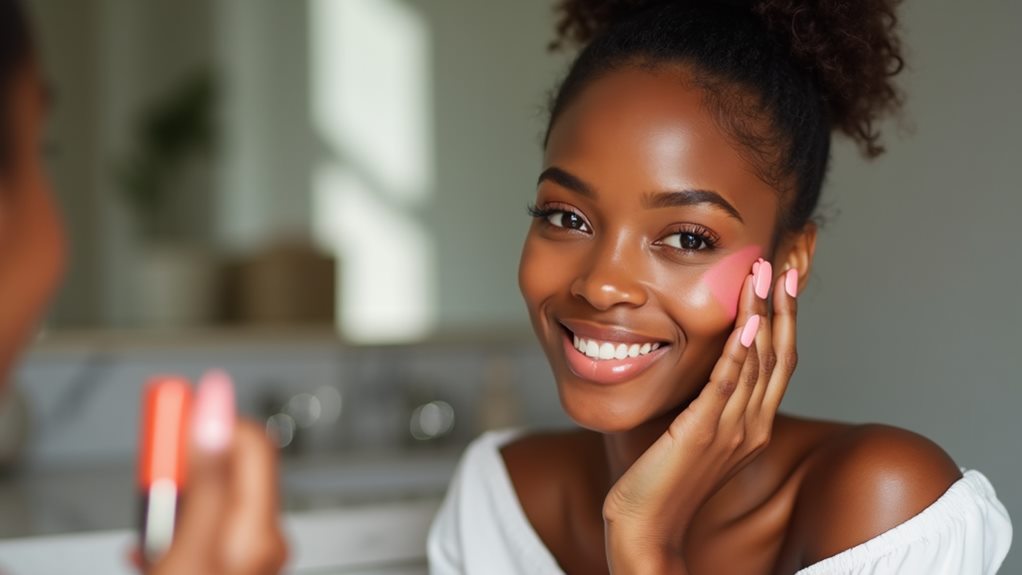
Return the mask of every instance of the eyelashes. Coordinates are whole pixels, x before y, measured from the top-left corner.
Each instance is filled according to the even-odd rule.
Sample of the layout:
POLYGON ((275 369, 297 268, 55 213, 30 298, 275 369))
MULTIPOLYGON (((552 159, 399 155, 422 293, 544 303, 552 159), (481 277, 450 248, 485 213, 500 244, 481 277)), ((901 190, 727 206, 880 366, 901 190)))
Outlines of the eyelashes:
POLYGON ((709 229, 697 224, 683 224, 656 242, 668 246, 688 252, 697 251, 707 251, 715 249, 718 245, 719 241, 719 237, 709 229))
POLYGON ((540 208, 533 204, 528 205, 528 213, 535 219, 539 220, 545 225, 567 230, 573 230, 585 233, 591 232, 591 228, 580 213, 565 207, 561 207, 545 206, 540 208))
POLYGON ((535 204, 531 203, 527 205, 527 211, 530 216, 537 219, 547 217, 550 213, 552 211, 547 208, 540 208, 535 204))
MULTIPOLYGON (((720 240, 719 236, 710 229, 698 224, 690 223, 676 225, 666 234, 654 242, 654 245, 665 246, 678 251, 687 253, 711 251, 717 248, 720 240)), ((541 225, 550 229, 567 232, 591 233, 592 229, 581 213, 569 207, 551 204, 540 206, 529 204, 527 208, 528 214, 533 218, 539 221, 541 225)))

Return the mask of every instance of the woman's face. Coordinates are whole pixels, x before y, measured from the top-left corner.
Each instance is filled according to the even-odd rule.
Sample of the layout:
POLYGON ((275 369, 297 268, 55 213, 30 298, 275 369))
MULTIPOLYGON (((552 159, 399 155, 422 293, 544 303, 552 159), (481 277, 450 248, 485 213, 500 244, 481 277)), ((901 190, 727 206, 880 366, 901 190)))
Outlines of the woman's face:
POLYGON ((8 129, 8 133, 0 134, 5 141, 8 154, 0 163, 0 237, 4 240, 0 247, 10 250, 14 246, 25 247, 32 244, 38 251, 37 256, 44 256, 39 265, 49 264, 51 268, 60 262, 63 251, 61 228, 51 198, 50 185, 41 153, 43 132, 47 111, 45 90, 36 65, 29 63, 15 73, 9 85, 10 92, 0 97, 3 107, 0 112, 6 116, 0 125, 8 129))
POLYGON ((0 136, 6 139, 8 155, 0 168, 0 287, 0 385, 4 381, 5 372, 21 344, 25 341, 45 307, 62 273, 65 253, 62 229, 51 195, 49 183, 40 153, 42 132, 46 109, 43 86, 36 67, 27 63, 9 83, 10 91, 1 98, 6 121, 0 124, 10 131, 0 136))
POLYGON ((571 418, 583 427, 604 432, 628 430, 686 403, 703 387, 734 325, 740 288, 758 257, 770 259, 781 197, 755 174, 701 102, 702 95, 679 70, 654 71, 627 68, 610 73, 588 86, 558 118, 549 137, 535 203, 537 216, 528 233, 520 264, 519 283, 536 332, 553 369, 562 403, 571 418))

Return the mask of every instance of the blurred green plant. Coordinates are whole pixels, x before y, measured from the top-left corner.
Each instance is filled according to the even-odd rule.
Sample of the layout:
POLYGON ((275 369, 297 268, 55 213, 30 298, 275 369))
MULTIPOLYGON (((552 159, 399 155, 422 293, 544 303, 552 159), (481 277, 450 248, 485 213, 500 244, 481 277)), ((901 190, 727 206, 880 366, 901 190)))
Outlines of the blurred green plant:
POLYGON ((115 166, 116 185, 136 218, 137 231, 147 240, 156 242, 177 240, 177 226, 169 207, 170 196, 181 181, 191 161, 211 155, 216 138, 214 111, 216 100, 216 92, 212 72, 202 71, 188 76, 165 95, 142 111, 135 126, 132 147, 126 159, 115 166))

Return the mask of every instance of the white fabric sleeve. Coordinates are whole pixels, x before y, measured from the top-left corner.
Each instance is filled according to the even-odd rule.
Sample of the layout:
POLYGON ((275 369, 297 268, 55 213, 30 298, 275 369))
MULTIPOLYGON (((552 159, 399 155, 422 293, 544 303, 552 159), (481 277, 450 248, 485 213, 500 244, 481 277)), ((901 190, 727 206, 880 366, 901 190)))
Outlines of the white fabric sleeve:
POLYGON ((553 556, 533 529, 521 507, 500 452, 500 446, 520 434, 520 430, 488 431, 470 444, 459 464, 444 500, 432 524, 427 541, 427 553, 431 575, 477 574, 496 575, 563 575, 553 556))
POLYGON ((457 575, 465 572, 463 564, 461 526, 459 519, 461 515, 460 506, 461 485, 468 457, 467 453, 460 461, 441 505, 431 525, 427 540, 427 552, 430 575, 457 575))
MULTIPOLYGON (((1007 512, 987 478, 980 471, 963 469, 963 477, 956 482, 936 501, 913 518, 872 539, 798 571, 798 575, 994 575, 1001 566, 1012 541, 1012 526, 1007 512)), ((531 527, 518 501, 499 451, 500 446, 514 434, 507 432, 490 432, 477 439, 466 449, 430 530, 427 545, 430 574, 447 575, 483 573, 490 575, 535 575, 562 574, 554 558, 531 527)))
POLYGON ((798 571, 797 575, 992 575, 996 573, 1008 552, 1012 537, 1012 526, 1006 509, 998 499, 991 484, 983 474, 975 470, 969 470, 936 501, 915 517, 866 542, 798 571))

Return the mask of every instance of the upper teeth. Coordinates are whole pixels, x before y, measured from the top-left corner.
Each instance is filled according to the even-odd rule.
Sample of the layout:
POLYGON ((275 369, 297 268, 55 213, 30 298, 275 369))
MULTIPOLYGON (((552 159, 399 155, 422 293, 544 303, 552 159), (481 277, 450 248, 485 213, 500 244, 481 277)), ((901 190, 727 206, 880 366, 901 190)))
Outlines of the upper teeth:
POLYGON ((582 353, 591 358, 604 360, 615 359, 624 359, 628 357, 636 357, 647 354, 659 348, 659 343, 628 344, 607 342, 584 338, 574 335, 574 347, 582 353))

